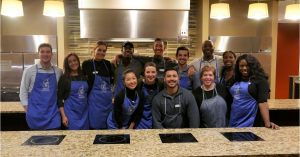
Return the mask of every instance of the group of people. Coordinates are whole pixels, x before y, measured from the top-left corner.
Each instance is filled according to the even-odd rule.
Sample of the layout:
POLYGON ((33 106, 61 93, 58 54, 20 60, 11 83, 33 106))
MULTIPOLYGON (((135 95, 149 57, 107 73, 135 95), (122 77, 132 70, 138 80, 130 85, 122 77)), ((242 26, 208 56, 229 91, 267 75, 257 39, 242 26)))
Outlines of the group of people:
POLYGON ((140 129, 163 128, 187 128, 210 127, 251 127, 262 122, 266 128, 278 129, 279 127, 270 121, 267 101, 269 92, 269 88, 265 72, 256 58, 247 54, 242 55, 237 58, 234 52, 230 51, 223 52, 223 57, 214 55, 214 49, 212 41, 208 40, 202 44, 203 57, 195 60, 188 66, 189 49, 183 46, 177 48, 175 59, 163 56, 165 48, 164 41, 158 38, 154 42, 153 46, 154 56, 150 57, 134 55, 134 45, 130 42, 123 43, 121 50, 122 54, 118 55, 110 62, 105 57, 108 45, 100 40, 95 46, 92 59, 86 60, 81 64, 78 56, 72 52, 64 58, 64 72, 55 66, 51 64, 52 48, 48 43, 41 44, 38 48, 40 62, 27 68, 23 74, 20 91, 20 100, 26 111, 26 120, 30 129, 39 130, 61 129, 61 124, 66 128, 71 130, 92 129, 140 129))

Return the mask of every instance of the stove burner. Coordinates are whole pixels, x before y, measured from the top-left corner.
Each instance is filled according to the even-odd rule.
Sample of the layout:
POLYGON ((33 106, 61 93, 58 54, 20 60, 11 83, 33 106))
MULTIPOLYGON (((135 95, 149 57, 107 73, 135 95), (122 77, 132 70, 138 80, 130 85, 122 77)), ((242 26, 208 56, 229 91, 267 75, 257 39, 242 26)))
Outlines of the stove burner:
POLYGON ((163 144, 164 143, 189 143, 198 142, 196 138, 190 133, 169 133, 167 134, 159 134, 160 138, 163 144))
POLYGON ((260 137, 251 132, 222 132, 220 133, 230 141, 232 142, 243 141, 265 141, 260 137))
POLYGON ((65 136, 66 135, 50 135, 46 136, 33 136, 28 139, 23 145, 57 145, 62 141, 65 136))
POLYGON ((123 144, 130 143, 130 136, 127 134, 112 134, 108 135, 96 135, 95 139, 93 144, 123 144))

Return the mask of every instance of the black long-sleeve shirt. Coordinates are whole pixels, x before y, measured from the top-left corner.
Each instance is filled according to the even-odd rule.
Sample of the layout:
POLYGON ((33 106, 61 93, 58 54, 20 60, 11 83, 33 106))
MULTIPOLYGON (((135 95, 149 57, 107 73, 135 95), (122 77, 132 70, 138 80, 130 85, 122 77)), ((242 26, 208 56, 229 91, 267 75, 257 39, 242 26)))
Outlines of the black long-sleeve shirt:
MULTIPOLYGON (((113 84, 113 82, 114 72, 113 72, 111 63, 107 60, 103 59, 104 60, 98 61, 94 60, 96 69, 98 72, 98 74, 97 75, 106 77, 110 77, 111 81, 111 84, 113 84)), ((84 61, 82 64, 82 70, 84 75, 87 76, 89 87, 89 92, 92 89, 95 78, 95 75, 93 73, 94 70, 93 59, 91 59, 84 61)))
POLYGON ((123 105, 125 97, 125 90, 126 92, 126 94, 129 99, 134 100, 136 97, 136 93, 137 91, 140 100, 136 110, 135 110, 130 119, 128 124, 129 126, 131 122, 133 122, 137 125, 139 122, 143 114, 144 102, 144 97, 141 91, 136 89, 132 90, 131 90, 127 88, 126 89, 122 89, 119 93, 115 98, 114 101, 113 110, 114 114, 114 118, 118 126, 118 128, 122 128, 123 126, 123 121, 122 117, 123 113, 123 105))

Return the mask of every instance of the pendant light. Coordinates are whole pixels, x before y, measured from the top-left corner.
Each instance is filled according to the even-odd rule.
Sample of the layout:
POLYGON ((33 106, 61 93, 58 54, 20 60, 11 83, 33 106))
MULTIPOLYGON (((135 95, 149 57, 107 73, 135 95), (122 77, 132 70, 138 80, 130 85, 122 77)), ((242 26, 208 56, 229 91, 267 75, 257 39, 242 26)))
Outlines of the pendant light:
POLYGON ((211 19, 219 19, 230 18, 230 11, 229 4, 227 3, 216 3, 211 5, 210 16, 211 19))
POLYGON ((18 0, 2 0, 1 11, 1 15, 7 16, 14 17, 24 16, 23 12, 23 8, 22 1, 18 0))
POLYGON ((294 20, 299 20, 300 18, 300 4, 291 4, 286 6, 285 15, 285 19, 294 20))
POLYGON ((268 7, 267 3, 253 3, 249 5, 248 14, 248 18, 252 19, 256 19, 258 20, 269 17, 268 11, 268 7))
POLYGON ((43 15, 47 16, 56 17, 61 17, 65 16, 64 6, 64 2, 59 0, 45 0, 44 3, 43 15))

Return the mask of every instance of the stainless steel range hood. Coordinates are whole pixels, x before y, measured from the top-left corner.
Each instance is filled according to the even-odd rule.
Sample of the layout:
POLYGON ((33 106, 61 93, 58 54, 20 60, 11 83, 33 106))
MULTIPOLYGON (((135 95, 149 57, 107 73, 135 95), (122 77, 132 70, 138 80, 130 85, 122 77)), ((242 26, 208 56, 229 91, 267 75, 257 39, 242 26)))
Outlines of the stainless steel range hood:
POLYGON ((123 38, 130 39, 146 39, 158 37, 168 39, 176 38, 179 36, 188 34, 188 15, 190 7, 190 0, 80 0, 78 1, 80 12, 80 38, 93 38, 106 40, 110 40, 123 38))

